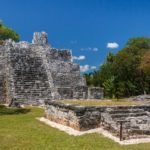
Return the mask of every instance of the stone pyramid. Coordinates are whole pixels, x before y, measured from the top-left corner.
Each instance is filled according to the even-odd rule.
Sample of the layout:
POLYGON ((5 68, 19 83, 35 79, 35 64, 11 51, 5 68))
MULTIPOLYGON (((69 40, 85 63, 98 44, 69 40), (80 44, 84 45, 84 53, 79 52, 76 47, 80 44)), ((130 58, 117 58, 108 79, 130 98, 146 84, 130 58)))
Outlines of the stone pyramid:
POLYGON ((93 88, 88 89, 84 78, 80 74, 80 68, 78 64, 74 64, 71 60, 72 60, 71 51, 69 50, 61 50, 51 47, 48 43, 47 34, 44 32, 35 32, 33 38, 32 43, 24 42, 20 42, 16 43, 11 40, 7 40, 4 45, 0 45, 0 64, 1 68, 0 73, 0 98, 1 102, 9 103, 13 98, 19 102, 27 104, 42 104, 46 100, 76 99, 99 98, 103 97, 102 89, 98 88, 93 88))

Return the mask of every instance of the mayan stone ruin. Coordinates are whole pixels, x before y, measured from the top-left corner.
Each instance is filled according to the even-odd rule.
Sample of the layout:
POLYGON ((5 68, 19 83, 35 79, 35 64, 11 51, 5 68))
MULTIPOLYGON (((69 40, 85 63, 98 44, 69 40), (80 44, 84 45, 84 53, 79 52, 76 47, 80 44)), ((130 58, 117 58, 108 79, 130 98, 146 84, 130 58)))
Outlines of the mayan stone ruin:
POLYGON ((150 106, 148 105, 134 106, 85 106, 66 104, 58 102, 47 101, 45 104, 46 104, 45 111, 45 118, 48 118, 47 119, 63 125, 68 126, 76 130, 81 131, 87 131, 91 129, 101 128, 108 131, 113 135, 116 137, 120 137, 120 140, 124 140, 140 138, 148 138, 150 135, 150 106), (122 130, 121 128, 122 125, 122 130))
POLYGON ((47 34, 44 32, 35 32, 33 38, 32 43, 24 42, 20 42, 16 43, 11 40, 7 40, 4 45, 0 45, 0 58, 1 56, 0 63, 1 68, 0 75, 0 96, 1 102, 5 103, 5 102, 9 103, 13 98, 18 102, 28 104, 42 104, 46 100, 76 99, 93 99, 98 98, 98 99, 103 97, 103 90, 100 88, 88 88, 86 84, 85 80, 80 74, 80 65, 72 63, 72 56, 70 50, 60 50, 52 47, 48 43, 47 34))

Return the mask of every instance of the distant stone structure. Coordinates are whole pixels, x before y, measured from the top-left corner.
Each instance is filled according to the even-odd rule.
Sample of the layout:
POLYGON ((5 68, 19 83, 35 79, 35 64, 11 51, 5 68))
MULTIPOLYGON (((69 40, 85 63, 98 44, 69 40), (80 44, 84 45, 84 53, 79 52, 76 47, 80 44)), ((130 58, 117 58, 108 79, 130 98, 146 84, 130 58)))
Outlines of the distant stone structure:
POLYGON ((71 62, 72 57, 71 55, 71 51, 67 50, 60 50, 53 48, 48 44, 47 33, 43 32, 35 32, 33 37, 32 44, 27 42, 22 42, 16 43, 11 40, 6 41, 5 44, 0 46, 0 69, 1 67, 0 74, 0 101, 9 103, 13 99, 17 100, 18 102, 30 104, 39 104, 44 103, 44 100, 50 100, 73 99, 85 99, 92 98, 92 99, 99 98, 97 99, 103 98, 103 92, 101 88, 92 88, 88 89, 84 78, 80 74, 80 69, 79 65, 71 62))

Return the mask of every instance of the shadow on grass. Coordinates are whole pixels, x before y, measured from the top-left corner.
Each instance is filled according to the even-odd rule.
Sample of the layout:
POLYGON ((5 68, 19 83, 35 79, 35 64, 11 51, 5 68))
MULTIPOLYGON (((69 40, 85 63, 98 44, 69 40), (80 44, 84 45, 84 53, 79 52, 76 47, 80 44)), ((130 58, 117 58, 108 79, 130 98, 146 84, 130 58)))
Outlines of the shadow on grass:
POLYGON ((25 114, 31 111, 29 110, 31 109, 21 108, 7 108, 6 106, 2 105, 0 105, 0 115, 10 115, 21 114, 25 114))

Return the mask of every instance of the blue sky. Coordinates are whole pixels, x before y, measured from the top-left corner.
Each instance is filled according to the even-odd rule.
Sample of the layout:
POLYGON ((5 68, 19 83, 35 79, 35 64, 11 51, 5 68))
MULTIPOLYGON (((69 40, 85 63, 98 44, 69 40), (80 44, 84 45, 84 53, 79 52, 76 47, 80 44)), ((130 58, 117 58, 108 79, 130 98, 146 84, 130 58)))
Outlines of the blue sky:
POLYGON ((46 31, 48 34, 49 42, 53 47, 60 48, 72 49, 73 55, 76 63, 79 63, 82 67, 82 71, 86 71, 93 68, 98 67, 103 63, 108 52, 111 51, 115 53, 123 47, 128 39, 134 37, 145 36, 150 37, 150 0, 0 0, 0 17, 6 25, 12 28, 17 31, 20 35, 22 40, 31 42, 32 38, 33 32, 38 31, 46 31))

